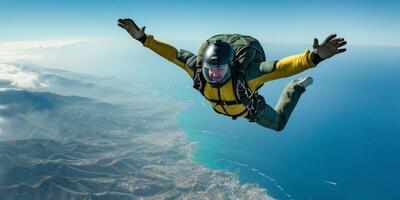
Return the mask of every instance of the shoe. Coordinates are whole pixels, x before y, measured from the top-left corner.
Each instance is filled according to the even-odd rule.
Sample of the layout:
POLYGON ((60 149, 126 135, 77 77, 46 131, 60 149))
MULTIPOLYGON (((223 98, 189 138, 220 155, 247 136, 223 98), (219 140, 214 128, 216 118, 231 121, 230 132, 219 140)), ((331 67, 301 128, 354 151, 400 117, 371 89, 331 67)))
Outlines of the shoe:
POLYGON ((297 79, 294 79, 293 82, 294 84, 302 87, 305 88, 312 84, 313 82, 313 78, 311 77, 307 77, 309 76, 297 79))

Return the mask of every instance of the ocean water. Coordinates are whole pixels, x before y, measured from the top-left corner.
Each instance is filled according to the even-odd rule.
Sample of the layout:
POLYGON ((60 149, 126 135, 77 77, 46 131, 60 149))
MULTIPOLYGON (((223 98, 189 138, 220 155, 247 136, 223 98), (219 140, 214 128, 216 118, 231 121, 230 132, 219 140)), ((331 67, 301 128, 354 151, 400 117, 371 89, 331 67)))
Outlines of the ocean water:
MULTIPOLYGON (((191 83, 187 76, 184 81, 171 82, 158 86, 161 92, 169 98, 192 104, 187 109, 181 112, 177 119, 182 129, 188 133, 188 139, 197 143, 197 149, 193 160, 215 169, 225 169, 237 174, 243 183, 256 183, 267 189, 269 194, 278 199, 400 199, 400 193, 397 188, 400 183, 400 120, 399 89, 400 71, 398 61, 400 54, 400 48, 351 46, 346 53, 325 61, 316 68, 291 77, 267 83, 259 92, 265 96, 268 103, 274 106, 277 101, 284 86, 292 79, 308 75, 314 77, 314 82, 302 96, 284 131, 279 133, 259 126, 242 119, 234 121, 227 117, 215 114, 206 101, 191 88, 191 83)), ((278 58, 304 51, 299 47, 276 48, 269 56, 273 58, 278 58)))

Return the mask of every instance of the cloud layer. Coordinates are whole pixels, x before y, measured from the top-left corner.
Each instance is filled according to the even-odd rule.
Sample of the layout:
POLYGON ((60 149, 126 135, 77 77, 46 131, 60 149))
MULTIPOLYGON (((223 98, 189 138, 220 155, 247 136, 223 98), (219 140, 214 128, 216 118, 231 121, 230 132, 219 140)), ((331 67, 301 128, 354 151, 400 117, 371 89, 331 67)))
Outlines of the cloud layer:
POLYGON ((14 62, 20 60, 27 60, 36 59, 40 56, 34 52, 36 50, 50 48, 59 48, 84 42, 87 40, 79 39, 66 39, 64 40, 53 40, 31 41, 18 41, 4 42, 0 42, 0 62, 14 62))
POLYGON ((42 82, 40 82, 37 75, 33 72, 28 70, 24 70, 23 68, 12 65, 6 64, 1 64, 0 62, 0 88, 4 89, 11 88, 28 89, 42 87, 46 87, 47 85, 46 83, 42 82))

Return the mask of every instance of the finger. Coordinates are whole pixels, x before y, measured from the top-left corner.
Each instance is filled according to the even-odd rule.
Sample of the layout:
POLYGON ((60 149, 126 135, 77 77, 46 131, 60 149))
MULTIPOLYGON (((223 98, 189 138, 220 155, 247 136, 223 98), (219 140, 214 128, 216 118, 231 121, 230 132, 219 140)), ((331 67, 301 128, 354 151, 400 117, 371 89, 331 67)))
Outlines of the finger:
POLYGON ((319 45, 318 39, 316 38, 314 38, 313 48, 317 48, 319 45))
POLYGON ((339 49, 337 50, 337 54, 340 53, 342 53, 346 51, 346 48, 342 48, 344 49, 339 49))
POLYGON ((336 37, 336 34, 332 34, 330 35, 325 39, 324 43, 326 43, 330 41, 331 40, 336 37))
POLYGON ((341 41, 343 42, 340 42, 334 46, 336 46, 336 48, 339 48, 347 44, 347 42, 345 41, 341 41))
POLYGON ((121 23, 125 24, 129 22, 129 18, 122 18, 124 19, 119 19, 118 22, 121 23))
POLYGON ((125 25, 120 23, 118 23, 118 27, 119 26, 122 28, 127 29, 125 25))
POLYGON ((344 40, 344 38, 337 38, 333 39, 329 42, 334 45, 339 43, 340 42, 344 40))
POLYGON ((125 19, 120 19, 119 18, 118 23, 123 25, 127 25, 127 20, 125 19))
POLYGON ((124 25, 120 23, 116 24, 122 28, 126 29, 124 25))

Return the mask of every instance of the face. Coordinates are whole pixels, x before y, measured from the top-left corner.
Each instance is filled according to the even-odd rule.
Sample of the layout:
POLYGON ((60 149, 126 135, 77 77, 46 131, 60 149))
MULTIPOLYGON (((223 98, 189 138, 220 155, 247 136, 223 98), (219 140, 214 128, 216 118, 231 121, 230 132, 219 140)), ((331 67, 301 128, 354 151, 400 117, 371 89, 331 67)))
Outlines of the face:
POLYGON ((216 82, 220 82, 224 77, 225 75, 228 71, 228 67, 224 67, 222 68, 211 68, 208 70, 208 74, 211 79, 216 82))

